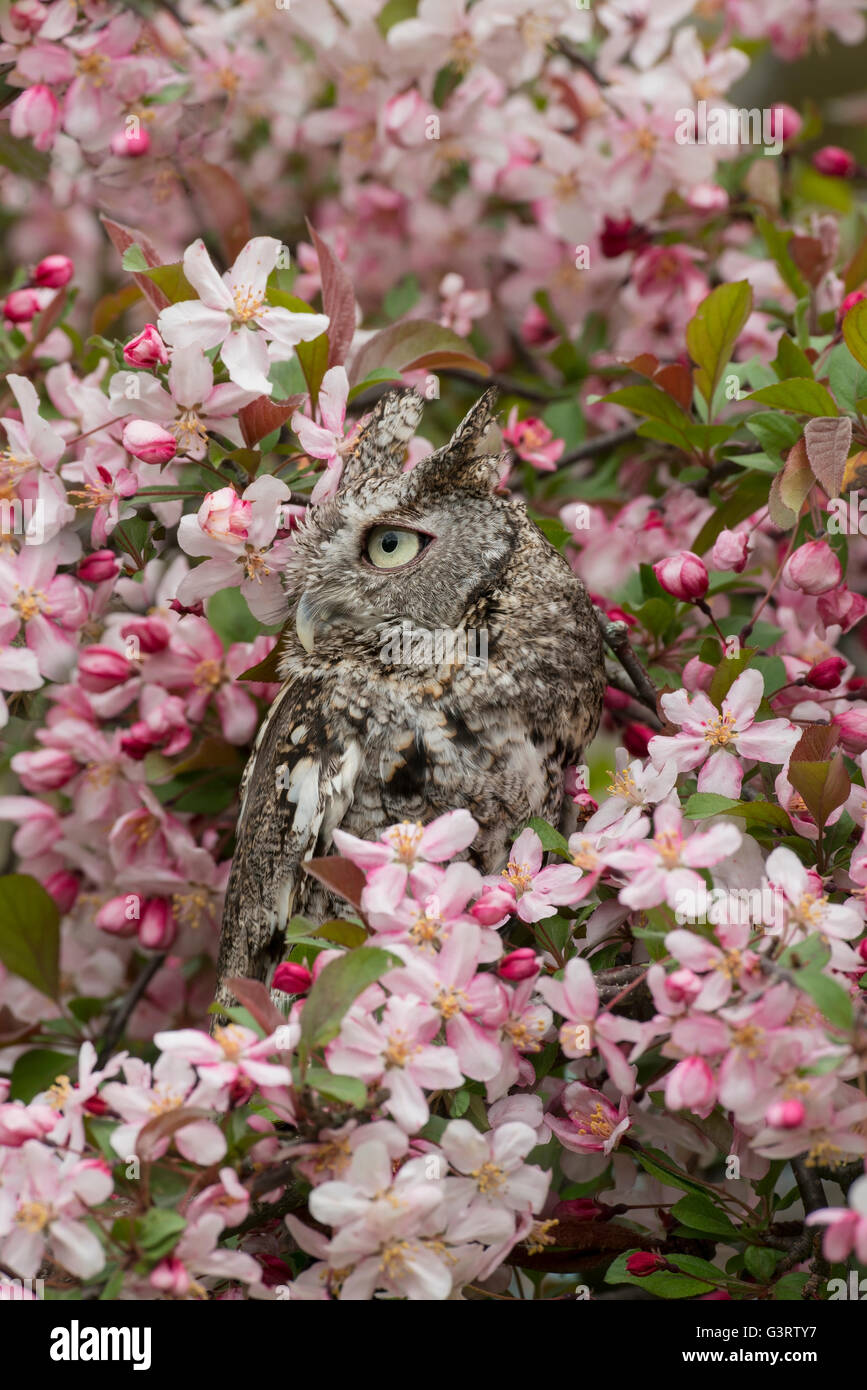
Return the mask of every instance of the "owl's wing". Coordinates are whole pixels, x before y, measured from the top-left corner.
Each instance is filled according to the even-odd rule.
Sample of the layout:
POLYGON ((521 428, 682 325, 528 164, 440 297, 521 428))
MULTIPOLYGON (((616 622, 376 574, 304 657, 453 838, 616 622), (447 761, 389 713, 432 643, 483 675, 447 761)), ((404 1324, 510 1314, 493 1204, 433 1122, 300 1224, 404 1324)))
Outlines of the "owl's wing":
POLYGON ((333 829, 341 823, 351 803, 363 756, 363 746, 355 737, 338 738, 333 726, 321 711, 322 691, 315 683, 293 678, 282 687, 263 725, 242 780, 236 849, 226 895, 218 960, 218 1002, 225 1005, 235 1000, 225 981, 239 975, 267 981, 283 952, 283 931, 292 916, 302 909, 311 883, 302 866, 305 860, 327 852, 333 829))

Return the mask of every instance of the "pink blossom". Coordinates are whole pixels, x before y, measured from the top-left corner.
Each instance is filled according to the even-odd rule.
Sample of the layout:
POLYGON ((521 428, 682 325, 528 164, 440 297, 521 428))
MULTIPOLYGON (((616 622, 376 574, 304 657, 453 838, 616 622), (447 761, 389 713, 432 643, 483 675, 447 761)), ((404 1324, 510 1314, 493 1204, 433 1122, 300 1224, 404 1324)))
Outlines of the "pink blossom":
POLYGON ((273 542, 281 523, 281 507, 289 500, 290 490, 281 480, 267 474, 259 477, 246 488, 240 499, 228 488, 207 496, 196 515, 183 515, 178 528, 178 543, 188 555, 210 557, 187 574, 178 587, 177 596, 184 605, 191 605, 221 589, 239 586, 253 613, 264 622, 274 622, 286 611, 287 603, 280 579, 280 572, 288 551, 288 541, 273 542), (238 500, 249 507, 239 525, 238 500))
POLYGON ((339 483, 343 466, 342 458, 346 445, 344 438, 344 426, 349 389, 349 381, 344 366, 336 366, 329 369, 323 377, 318 399, 319 424, 297 410, 292 417, 291 424, 304 450, 310 457, 325 460, 327 468, 318 480, 311 495, 311 502, 319 503, 334 495, 339 483))
POLYGON ((861 1176, 850 1186, 847 1196, 848 1207, 825 1208, 809 1213, 806 1218, 807 1225, 824 1225, 826 1229, 823 1239, 823 1254, 830 1263, 844 1263, 853 1252, 860 1264, 867 1264, 867 1177, 861 1176))
POLYGON ((367 880, 362 902, 365 911, 385 914, 394 910, 404 895, 418 865, 426 863, 441 863, 466 849, 475 838, 479 828, 469 812, 463 809, 445 813, 424 826, 420 823, 404 822, 390 827, 375 841, 365 841, 339 829, 333 832, 333 842, 339 853, 365 871, 367 880))
POLYGON ((511 446, 519 459, 529 463, 541 472, 554 471, 565 448, 565 442, 561 439, 555 439, 552 431, 539 419, 532 417, 518 421, 518 407, 513 407, 510 413, 507 426, 503 431, 503 441, 511 446))
POLYGON ((466 1176, 452 1188, 468 1202, 481 1201, 505 1206, 511 1210, 539 1211, 542 1207, 550 1184, 550 1174, 523 1161, 538 1142, 535 1130, 522 1122, 505 1122, 483 1135, 468 1120, 451 1120, 442 1135, 441 1146, 451 1165, 466 1176))
POLYGON ((616 1044, 626 1038, 637 1042, 641 1035, 640 1026, 631 1020, 599 1012, 600 1005, 593 975, 587 960, 575 957, 567 963, 562 981, 544 977, 537 982, 537 990, 556 1013, 565 1020, 560 1029, 559 1038, 561 1049, 567 1058, 587 1057, 597 1048, 614 1085, 622 1092, 631 1094, 635 1086, 635 1069, 627 1064, 616 1044))
POLYGON ((691 901, 705 889, 704 881, 696 871, 717 864, 737 851, 743 838, 740 831, 734 824, 718 823, 709 829, 684 836, 682 812, 678 806, 666 803, 657 807, 654 819, 655 834, 652 839, 637 840, 630 846, 614 850, 608 854, 608 862, 612 867, 629 872, 629 883, 619 891, 619 900, 632 908, 650 907, 663 902, 674 908, 680 906, 684 900, 691 901))
POLYGON ((699 557, 688 551, 683 551, 653 565, 654 574, 665 591, 681 601, 694 602, 704 598, 708 588, 708 574, 705 566, 699 557))
POLYGON ((15 137, 21 139, 31 138, 36 149, 42 151, 48 150, 52 147, 60 126, 60 107, 50 87, 42 83, 37 83, 25 90, 15 101, 11 109, 10 130, 15 137))
POLYGON ((508 862, 499 879, 488 880, 491 886, 508 892, 511 902, 510 913, 516 913, 524 922, 535 922, 554 915, 558 906, 573 904, 581 898, 580 882, 583 871, 574 865, 560 864, 542 868, 543 851, 541 840, 536 832, 529 828, 524 830, 512 846, 508 862))
POLYGON ((71 1274, 82 1279, 92 1278, 103 1268, 105 1257, 102 1243, 84 1222, 88 1209, 106 1202, 113 1189, 111 1171, 102 1159, 79 1160, 74 1154, 61 1155, 35 1140, 29 1140, 19 1148, 21 1183, 16 1211, 14 1201, 6 1202, 0 1217, 0 1258, 6 1266, 25 1279, 35 1277, 46 1252, 71 1274))
POLYGON ((812 595, 820 595, 837 588, 842 580, 842 569, 839 559, 825 541, 809 541, 795 550, 786 563, 783 573, 783 581, 787 586, 812 595))
POLYGON ((177 348, 197 347, 204 351, 217 347, 232 381, 247 391, 269 396, 274 389, 268 379, 271 361, 287 359, 295 345, 319 337, 329 326, 328 316, 293 312, 267 303, 267 281, 277 262, 282 244, 273 237, 255 237, 245 245, 228 272, 220 278, 201 239, 189 245, 183 256, 184 273, 199 295, 198 300, 184 300, 161 311, 157 327, 165 340, 177 348))
POLYGON ((736 756, 774 763, 785 763, 800 738, 800 731, 787 719, 774 719, 756 723, 755 717, 765 689, 761 672, 746 669, 734 682, 718 710, 703 692, 689 696, 685 690, 661 696, 661 705, 669 721, 683 730, 675 736, 656 735, 649 744, 650 757, 658 768, 671 762, 680 773, 703 765, 698 778, 698 792, 713 792, 738 799, 744 770, 736 756))
POLYGON ((717 1100, 717 1088, 713 1072, 703 1058, 697 1056, 687 1058, 677 1064, 665 1079, 665 1103, 669 1110, 675 1111, 685 1109, 705 1119, 712 1110, 717 1100))
POLYGON ((601 1153, 607 1155, 617 1148, 623 1136, 631 1127, 628 1102, 624 1096, 617 1108, 600 1092, 580 1082, 574 1082, 565 1087, 560 1104, 568 1118, 564 1119, 549 1113, 547 1123, 564 1148, 579 1154, 601 1153))

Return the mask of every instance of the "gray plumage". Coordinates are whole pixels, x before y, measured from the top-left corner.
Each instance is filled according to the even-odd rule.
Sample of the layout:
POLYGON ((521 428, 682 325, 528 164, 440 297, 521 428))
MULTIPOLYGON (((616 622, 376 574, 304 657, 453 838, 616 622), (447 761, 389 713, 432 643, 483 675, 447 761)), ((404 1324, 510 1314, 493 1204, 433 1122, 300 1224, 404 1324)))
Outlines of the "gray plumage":
POLYGON ((524 503, 497 490, 503 458, 487 452, 496 393, 488 390, 476 404, 446 446, 405 472, 406 450, 421 417, 422 401, 414 392, 393 392, 381 400, 348 454, 337 496, 307 512, 283 580, 298 627, 286 640, 279 671, 284 682, 262 728, 243 778, 236 850, 226 898, 218 965, 218 1001, 234 1001, 224 982, 235 975, 268 981, 284 953, 283 928, 294 914, 326 921, 343 907, 301 867, 304 860, 328 854, 335 827, 372 839, 397 821, 426 822, 448 810, 465 806, 481 826, 470 856, 485 874, 502 868, 515 831, 532 815, 557 823, 561 812, 564 768, 577 762, 597 727, 605 681, 600 634, 585 587, 528 517, 524 503), (435 650, 425 664, 384 661, 383 644, 404 624, 414 656, 426 657, 425 632, 487 632, 487 662, 449 661, 435 650), (374 526, 421 534, 423 549, 400 568, 376 568, 366 554, 374 526))

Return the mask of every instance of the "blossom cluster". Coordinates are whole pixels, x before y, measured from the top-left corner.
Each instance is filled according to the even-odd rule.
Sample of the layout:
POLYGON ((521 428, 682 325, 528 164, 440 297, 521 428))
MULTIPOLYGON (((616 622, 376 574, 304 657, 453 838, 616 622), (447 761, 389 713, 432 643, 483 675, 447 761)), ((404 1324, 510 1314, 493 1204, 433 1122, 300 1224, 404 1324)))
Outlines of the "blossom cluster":
POLYGON ((0 185, 11 222, 0 337, 0 718, 5 754, 0 820, 10 827, 13 871, 0 878, 0 1266, 14 1277, 103 1297, 309 1299, 504 1297, 637 1282, 656 1297, 815 1297, 821 1268, 803 1226, 821 1226, 827 1262, 867 1264, 864 980, 867 976, 867 714, 863 648, 865 549, 858 496, 867 448, 867 252, 857 239, 858 160, 837 146, 809 152, 816 126, 772 99, 784 162, 760 145, 681 141, 678 114, 706 102, 725 112, 756 43, 791 61, 827 39, 861 43, 867 6, 850 0, 689 1, 439 0, 126 6, 118 0, 15 0, 0 17, 0 185), (284 570, 308 512, 338 494, 346 455, 373 401, 395 382, 427 396, 426 432, 407 445, 408 469, 449 436, 477 383, 493 374, 503 396, 501 487, 518 492, 593 595, 611 656, 600 737, 565 783, 574 831, 518 824, 503 871, 483 876, 471 862, 478 826, 465 808, 364 841, 337 829, 332 850, 364 878, 339 921, 292 919, 270 989, 247 981, 227 1022, 206 1032, 243 765, 278 687, 284 570), (812 1174, 828 1201, 792 1223, 812 1174))

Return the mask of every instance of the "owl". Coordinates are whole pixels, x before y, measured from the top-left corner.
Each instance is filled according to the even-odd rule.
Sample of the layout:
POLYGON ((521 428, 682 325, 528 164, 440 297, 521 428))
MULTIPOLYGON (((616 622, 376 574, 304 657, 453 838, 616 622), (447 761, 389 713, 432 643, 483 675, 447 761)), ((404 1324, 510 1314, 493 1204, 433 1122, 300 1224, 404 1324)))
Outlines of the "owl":
POLYGON ((283 578, 295 622, 281 648, 280 689, 261 729, 242 781, 236 850, 227 891, 218 963, 218 1003, 235 1001, 225 981, 236 975, 268 981, 284 953, 284 928, 295 914, 322 921, 341 914, 341 903, 302 867, 306 860, 329 853, 335 828, 372 839, 397 822, 424 823, 455 807, 468 809, 480 827, 469 857, 484 874, 503 868, 515 832, 533 815, 557 824, 562 811, 564 768, 579 761, 598 724, 605 682, 601 635, 583 583, 527 515, 525 504, 499 487, 504 459, 491 451, 495 391, 483 394, 446 445, 407 469, 407 448, 421 417, 422 399, 413 391, 394 391, 381 399, 347 454, 337 494, 306 513, 283 578))

